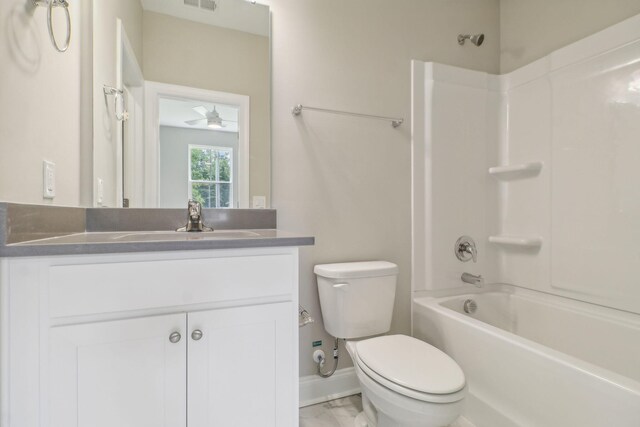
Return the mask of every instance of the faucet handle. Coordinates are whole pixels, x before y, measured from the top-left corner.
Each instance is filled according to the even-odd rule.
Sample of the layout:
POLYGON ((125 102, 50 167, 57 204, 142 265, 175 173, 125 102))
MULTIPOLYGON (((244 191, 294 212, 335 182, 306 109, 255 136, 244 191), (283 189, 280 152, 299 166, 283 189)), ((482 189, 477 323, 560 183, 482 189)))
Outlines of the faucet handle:
POLYGON ((454 249, 455 254, 458 259, 463 262, 467 262, 473 260, 474 263, 477 262, 477 250, 475 242, 471 237, 467 236, 461 236, 456 242, 454 249))
POLYGON ((188 214, 189 219, 194 220, 199 220, 201 217, 202 208, 201 203, 195 200, 191 199, 188 202, 187 206, 188 214))
POLYGON ((472 260, 475 264, 477 261, 477 251, 476 246, 466 242, 465 247, 466 252, 471 254, 472 260))

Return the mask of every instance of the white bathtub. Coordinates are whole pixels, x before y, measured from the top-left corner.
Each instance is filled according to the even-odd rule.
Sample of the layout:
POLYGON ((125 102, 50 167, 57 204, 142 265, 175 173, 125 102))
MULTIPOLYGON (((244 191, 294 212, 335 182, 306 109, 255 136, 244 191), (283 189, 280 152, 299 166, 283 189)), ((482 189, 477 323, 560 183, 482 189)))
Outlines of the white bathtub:
POLYGON ((478 292, 444 297, 415 297, 413 301, 413 331, 415 336, 437 346, 455 359, 465 372, 469 387, 465 416, 478 427, 528 426, 537 427, 640 427, 640 316, 568 299, 504 285, 492 285, 478 292), (478 310, 473 314, 465 314, 463 306, 466 299, 474 299, 478 310))

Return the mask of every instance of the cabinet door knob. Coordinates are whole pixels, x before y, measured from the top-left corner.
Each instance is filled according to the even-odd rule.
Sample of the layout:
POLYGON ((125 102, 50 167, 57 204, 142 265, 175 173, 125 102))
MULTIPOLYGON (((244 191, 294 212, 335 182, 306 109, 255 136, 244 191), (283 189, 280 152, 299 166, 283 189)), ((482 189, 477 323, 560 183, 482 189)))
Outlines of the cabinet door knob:
POLYGON ((203 332, 201 330, 197 329, 193 331, 191 335, 192 339, 196 341, 200 340, 203 336, 203 332))
POLYGON ((169 339, 171 343, 178 343, 181 339, 181 334, 178 332, 174 332, 170 334, 169 339))

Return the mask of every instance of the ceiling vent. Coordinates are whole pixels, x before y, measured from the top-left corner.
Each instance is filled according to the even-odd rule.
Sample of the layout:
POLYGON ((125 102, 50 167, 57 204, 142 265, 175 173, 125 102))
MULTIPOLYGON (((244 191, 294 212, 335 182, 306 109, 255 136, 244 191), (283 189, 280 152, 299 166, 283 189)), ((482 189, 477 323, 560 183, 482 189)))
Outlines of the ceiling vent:
POLYGON ((188 6, 194 7, 198 7, 205 10, 212 12, 216 10, 217 6, 217 5, 216 1, 212 0, 183 0, 184 4, 188 6))

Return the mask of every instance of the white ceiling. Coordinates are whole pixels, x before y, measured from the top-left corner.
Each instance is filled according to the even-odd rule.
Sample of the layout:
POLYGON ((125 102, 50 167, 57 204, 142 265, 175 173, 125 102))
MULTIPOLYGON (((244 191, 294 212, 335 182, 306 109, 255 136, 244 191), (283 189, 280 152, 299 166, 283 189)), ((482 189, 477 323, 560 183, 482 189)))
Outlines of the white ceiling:
POLYGON ((256 4, 246 0, 215 0, 217 4, 216 10, 212 12, 201 8, 183 4, 185 0, 141 0, 143 8, 147 10, 201 23, 250 33, 268 37, 270 33, 270 23, 269 6, 256 4))
POLYGON ((229 132, 238 132, 238 115, 239 111, 238 107, 223 104, 190 100, 166 98, 160 98, 159 103, 159 122, 161 126, 168 126, 192 129, 199 129, 210 130, 206 124, 206 119, 196 125, 190 125, 185 123, 186 121, 205 118, 200 114, 192 109, 195 107, 203 106, 210 111, 215 107, 220 116, 223 121, 223 128, 216 131, 229 132))

